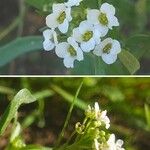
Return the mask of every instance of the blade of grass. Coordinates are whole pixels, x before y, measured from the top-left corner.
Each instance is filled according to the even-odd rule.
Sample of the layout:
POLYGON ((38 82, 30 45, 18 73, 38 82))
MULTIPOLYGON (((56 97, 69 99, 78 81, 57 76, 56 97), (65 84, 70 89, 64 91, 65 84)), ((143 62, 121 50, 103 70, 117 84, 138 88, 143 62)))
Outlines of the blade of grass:
POLYGON ((83 84, 83 81, 82 81, 76 92, 75 96, 74 97, 71 105, 68 113, 66 119, 62 130, 60 134, 56 143, 56 147, 58 147, 60 145, 61 141, 64 136, 64 133, 70 119, 74 105, 75 105, 75 101, 76 101, 80 91, 83 84))
MULTIPOLYGON (((64 99, 65 100, 70 103, 72 103, 73 97, 73 95, 72 95, 66 91, 62 89, 56 85, 53 85, 51 86, 54 91, 55 92, 63 97, 64 99)), ((82 100, 78 98, 77 99, 75 102, 75 106, 76 106, 81 109, 84 110, 87 108, 87 104, 82 100)))
POLYGON ((144 107, 145 111, 145 115, 147 122, 148 127, 150 130, 150 109, 147 103, 146 105, 145 103, 144 107))

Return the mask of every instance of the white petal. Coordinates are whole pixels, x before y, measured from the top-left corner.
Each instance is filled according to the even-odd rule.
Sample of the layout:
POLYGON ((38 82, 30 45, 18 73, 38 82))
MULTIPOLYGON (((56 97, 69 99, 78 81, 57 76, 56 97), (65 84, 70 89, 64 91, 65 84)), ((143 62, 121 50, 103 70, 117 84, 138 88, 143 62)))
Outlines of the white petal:
POLYGON ((77 52, 77 54, 76 58, 78 61, 82 61, 84 59, 83 52, 79 47, 76 52, 77 52))
POLYGON ((117 55, 105 54, 103 54, 102 57, 103 61, 107 64, 113 64, 117 59, 117 55))
POLYGON ((65 57, 63 62, 64 62, 65 67, 70 68, 74 68, 74 61, 75 59, 71 57, 65 57))
POLYGON ((116 40, 113 40, 113 41, 112 45, 113 43, 112 48, 110 52, 112 54, 117 54, 121 52, 121 47, 120 43, 116 40))
POLYGON ((100 44, 96 46, 93 52, 94 54, 98 56, 102 56, 103 52, 102 53, 102 48, 101 44, 100 44))
POLYGON ((49 51, 54 49, 55 45, 52 41, 48 40, 46 40, 43 42, 43 46, 44 50, 49 51))
POLYGON ((53 37, 55 45, 59 44, 58 43, 57 34, 54 30, 53 33, 53 37))
POLYGON ((45 29, 47 30, 43 31, 43 35, 45 39, 45 40, 49 40, 53 38, 53 32, 52 34, 53 31, 49 29, 45 29))
POLYGON ((66 58, 64 57, 68 56, 67 48, 68 49, 69 48, 69 44, 66 42, 61 42, 63 43, 58 43, 60 44, 56 45, 55 51, 57 56, 61 58, 66 58))
POLYGON ((82 36, 79 30, 79 28, 74 28, 73 31, 73 39, 74 37, 76 41, 81 43, 82 41, 82 36))
POLYGON ((79 30, 81 34, 83 34, 88 31, 93 31, 93 29, 94 29, 92 24, 87 21, 82 21, 79 26, 79 30))
POLYGON ((102 37, 103 37, 107 34, 109 29, 108 28, 107 26, 104 26, 100 24, 94 26, 95 30, 97 30, 97 33, 98 31, 101 36, 102 37))
POLYGON ((69 27, 69 23, 67 19, 65 19, 63 23, 58 26, 58 27, 60 31, 61 32, 65 34, 66 33, 67 33, 69 27))
POLYGON ((109 21, 108 26, 111 30, 113 26, 119 26, 119 24, 118 19, 114 16, 109 16, 109 21))
POLYGON ((66 4, 66 6, 70 7, 74 6, 78 6, 80 4, 81 0, 68 0, 68 2, 64 4, 66 4))
POLYGON ((101 40, 101 38, 100 40, 101 35, 99 31, 94 29, 93 36, 95 40, 96 44, 96 45, 100 44, 101 40))
POLYGON ((81 45, 81 49, 85 52, 89 52, 95 48, 96 43, 94 39, 93 38, 91 39, 87 42, 82 42, 81 45))
POLYGON ((54 28, 58 27, 59 24, 57 20, 58 16, 58 14, 54 13, 51 14, 46 17, 46 25, 50 28, 54 28))
POLYGON ((53 4, 53 12, 60 13, 64 11, 65 11, 66 7, 64 3, 61 3, 57 4, 53 4))
POLYGON ((73 37, 69 37, 67 40, 70 45, 73 46, 73 47, 76 51, 79 47, 78 43, 77 43, 73 37))
POLYGON ((98 18, 100 14, 100 11, 96 9, 91 9, 93 10, 88 10, 87 13, 87 20, 91 23, 95 25, 100 23, 99 22, 98 18))
POLYGON ((116 145, 120 147, 122 147, 122 146, 124 142, 123 141, 119 139, 118 141, 117 139, 116 145))
POLYGON ((115 15, 115 10, 114 6, 107 3, 103 3, 100 9, 101 12, 111 15, 115 15))
POLYGON ((65 12, 66 14, 66 19, 70 22, 72 19, 71 12, 71 8, 69 8, 71 7, 67 8, 65 12))

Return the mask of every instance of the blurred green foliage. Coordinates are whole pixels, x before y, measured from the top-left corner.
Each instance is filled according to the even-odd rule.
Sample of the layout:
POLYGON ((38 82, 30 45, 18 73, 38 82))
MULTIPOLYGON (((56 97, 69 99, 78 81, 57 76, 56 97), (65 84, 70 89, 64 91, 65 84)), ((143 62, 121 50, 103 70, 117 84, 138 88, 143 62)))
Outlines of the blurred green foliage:
MULTIPOLYGON (((0 108, 1 106, 0 114, 2 114, 6 108, 9 102, 16 93, 18 91, 23 88, 28 88, 34 96, 38 98, 37 104, 31 104, 22 108, 19 112, 24 114, 25 119, 19 118, 23 128, 32 127, 34 129, 35 125, 44 128, 48 120, 53 121, 55 131, 60 129, 56 129, 57 125, 57 120, 63 120, 72 101, 76 91, 79 85, 82 80, 84 81, 83 86, 79 94, 78 99, 75 104, 75 108, 74 113, 76 119, 74 120, 79 120, 83 115, 83 111, 87 106, 87 104, 93 103, 98 100, 102 109, 107 109, 112 125, 110 130, 118 135, 118 137, 123 139, 125 142, 125 146, 127 150, 142 150, 144 145, 145 150, 150 148, 149 142, 150 134, 150 120, 149 116, 150 112, 150 78, 72 78, 74 77, 66 78, 45 78, 0 78, 0 108)), ((49 130, 53 130, 53 128, 49 128, 49 130)), ((74 123, 71 124, 72 128, 74 123)))

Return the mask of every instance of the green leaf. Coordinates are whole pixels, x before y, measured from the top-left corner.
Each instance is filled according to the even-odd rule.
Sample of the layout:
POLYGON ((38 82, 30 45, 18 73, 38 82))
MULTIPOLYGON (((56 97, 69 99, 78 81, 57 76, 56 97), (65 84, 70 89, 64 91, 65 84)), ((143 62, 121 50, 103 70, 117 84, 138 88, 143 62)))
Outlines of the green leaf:
POLYGON ((140 64, 138 60, 137 60, 135 56, 134 56, 129 52, 125 50, 121 50, 123 51, 119 54, 119 58, 120 60, 130 73, 130 74, 134 74, 136 71, 140 69, 140 64))
POLYGON ((128 39, 125 43, 126 43, 126 47, 128 47, 130 52, 137 58, 139 59, 140 58, 144 55, 147 57, 149 57, 150 55, 150 35, 136 35, 128 39))
POLYGON ((17 39, 2 47, 0 47, 0 58, 1 56, 0 62, 0 66, 3 66, 16 58, 28 52, 34 51, 37 50, 41 50, 42 48, 42 37, 40 36, 30 36, 26 37, 18 38, 17 39))
POLYGON ((37 100, 32 96, 32 95, 27 89, 23 89, 19 91, 14 98, 10 103, 3 115, 0 120, 0 135, 2 135, 7 127, 8 125, 14 117, 15 117, 19 107, 20 107, 21 104, 26 104, 31 103, 37 100))

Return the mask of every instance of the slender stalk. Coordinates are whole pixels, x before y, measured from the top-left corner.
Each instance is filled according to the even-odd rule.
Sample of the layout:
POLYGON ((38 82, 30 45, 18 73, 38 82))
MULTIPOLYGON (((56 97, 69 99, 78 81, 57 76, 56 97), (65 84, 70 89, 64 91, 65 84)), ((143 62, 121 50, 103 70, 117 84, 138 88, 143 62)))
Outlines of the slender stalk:
POLYGON ((8 26, 6 28, 0 35, 0 40, 1 40, 6 36, 12 31, 19 25, 19 17, 17 17, 16 19, 15 17, 15 21, 14 19, 11 24, 8 26))
POLYGON ((83 81, 82 81, 78 89, 77 90, 77 91, 71 105, 68 113, 66 119, 62 130, 60 134, 56 143, 56 146, 54 147, 58 147, 59 146, 61 141, 64 136, 65 130, 67 126, 70 119, 73 108, 78 95, 80 91, 83 84, 83 81))

